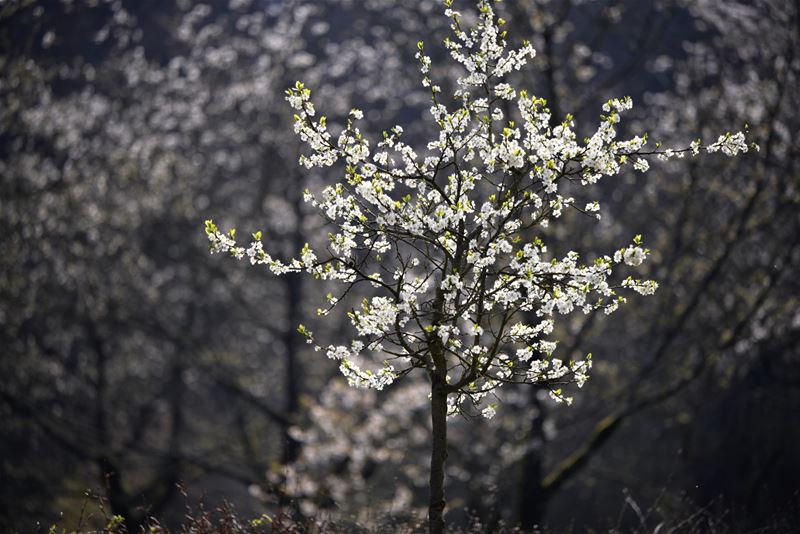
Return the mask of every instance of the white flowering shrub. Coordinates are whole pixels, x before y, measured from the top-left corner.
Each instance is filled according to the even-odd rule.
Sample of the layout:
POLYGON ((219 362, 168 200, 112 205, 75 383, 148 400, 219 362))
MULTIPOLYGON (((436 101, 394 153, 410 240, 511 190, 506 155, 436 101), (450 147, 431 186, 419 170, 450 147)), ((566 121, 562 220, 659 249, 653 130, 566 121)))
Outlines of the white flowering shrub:
POLYGON ((554 401, 572 401, 562 388, 569 383, 584 385, 591 367, 591 354, 581 361, 559 359, 553 332, 555 316, 573 313, 614 312, 632 290, 647 296, 655 291, 658 283, 629 276, 625 271, 642 263, 649 253, 639 236, 617 250, 585 261, 573 250, 558 258, 549 252, 541 233, 570 208, 599 219, 599 203, 588 198, 580 202, 568 193, 578 187, 590 198, 592 185, 605 176, 616 176, 628 165, 641 172, 649 170, 648 158, 667 159, 718 151, 730 156, 749 150, 742 133, 724 135, 707 147, 698 140, 683 149, 649 148, 646 134, 619 141, 616 125, 633 104, 630 98, 613 99, 604 104, 598 128, 586 139, 578 139, 571 115, 554 127, 546 101, 513 84, 510 74, 523 68, 536 52, 527 41, 518 48, 509 48, 504 23, 487 0, 478 1, 479 18, 471 28, 462 27, 460 14, 444 1, 453 33, 443 44, 463 70, 453 94, 445 97, 421 41, 417 53, 423 85, 429 93, 435 135, 423 148, 405 144, 401 126, 390 127, 375 144, 365 137, 358 126, 364 113, 353 108, 340 132, 331 132, 325 116, 318 115, 309 88, 299 82, 285 93, 294 115, 294 128, 309 150, 299 160, 306 168, 344 166, 342 180, 319 191, 305 191, 305 199, 331 224, 327 247, 315 250, 307 244, 295 259, 280 260, 265 251, 259 231, 248 244, 238 244, 234 229, 224 233, 210 220, 205 224, 212 251, 265 266, 275 274, 304 271, 318 279, 340 283, 338 292, 329 294, 320 315, 329 315, 357 285, 369 288, 372 295, 347 312, 353 328, 351 343, 321 345, 303 324, 298 328, 311 344, 337 362, 351 385, 381 389, 418 367, 428 373, 433 383, 432 396, 446 398, 448 414, 479 412, 490 418, 497 409, 487 396, 505 383, 530 383, 547 387, 554 401))
MULTIPOLYGON (((720 150, 729 156, 749 150, 742 133, 726 134, 705 148, 698 139, 685 149, 646 149, 647 135, 618 141, 615 126, 633 103, 629 97, 606 102, 597 132, 581 142, 577 140, 571 116, 554 128, 545 101, 505 82, 508 73, 521 69, 536 52, 527 42, 517 49, 509 49, 503 20, 496 17, 489 1, 479 1, 480 20, 472 29, 462 29, 460 14, 446 5, 455 38, 444 41, 453 59, 467 69, 448 103, 431 77, 431 62, 420 41, 418 55, 423 85, 431 92, 430 112, 439 133, 421 152, 403 142, 401 126, 392 127, 373 148, 356 125, 364 113, 353 108, 342 131, 334 139, 325 116, 318 116, 309 89, 299 82, 287 92, 287 100, 295 112, 295 130, 311 151, 299 159, 303 167, 329 167, 342 161, 346 166, 344 179, 317 194, 306 190, 305 201, 319 210, 333 227, 325 252, 305 246, 297 259, 283 261, 272 257, 263 247, 261 231, 255 233, 249 246, 238 245, 234 230, 222 233, 211 220, 205 224, 212 252, 223 252, 268 268, 276 275, 304 270, 318 279, 339 281, 343 288, 340 296, 329 295, 319 315, 327 315, 354 285, 368 283, 376 294, 348 313, 356 338, 348 345, 315 346, 336 361, 352 385, 381 389, 415 367, 432 372, 438 367, 431 354, 439 349, 447 374, 451 414, 466 408, 465 401, 480 407, 487 394, 507 382, 526 382, 550 385, 553 399, 570 401, 559 386, 568 382, 585 383, 592 359, 565 362, 556 356, 556 341, 549 339, 555 315, 598 310, 611 314, 625 299, 623 289, 649 295, 657 289, 657 282, 629 277, 614 282, 618 265, 639 266, 649 254, 639 235, 626 247, 584 264, 574 251, 561 258, 549 256, 546 244, 535 233, 571 208, 599 217, 597 201, 578 207, 575 198, 562 195, 562 184, 577 182, 588 188, 604 176, 617 175, 627 163, 644 173, 649 167, 646 157, 668 158, 720 150), (506 104, 514 104, 520 120, 506 115, 506 104)), ((301 324, 299 330, 315 345, 314 335, 301 324)), ((495 407, 484 405, 481 413, 491 417, 495 407)))

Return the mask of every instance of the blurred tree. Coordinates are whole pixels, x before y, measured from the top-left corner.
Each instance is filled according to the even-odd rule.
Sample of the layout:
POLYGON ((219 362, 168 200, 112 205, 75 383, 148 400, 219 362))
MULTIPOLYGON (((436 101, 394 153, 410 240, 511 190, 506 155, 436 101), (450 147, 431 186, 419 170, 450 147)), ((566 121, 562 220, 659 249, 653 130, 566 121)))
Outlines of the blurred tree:
MULTIPOLYGON (((292 462, 299 449, 287 431, 299 416, 300 384, 315 378, 300 368, 293 324, 304 303, 302 285, 290 277, 282 284, 256 284, 243 272, 222 272, 205 260, 205 243, 188 228, 211 203, 231 215, 274 218, 272 239, 292 247, 308 222, 296 202, 303 184, 285 162, 295 160, 295 142, 282 133, 289 117, 269 99, 299 74, 319 82, 334 111, 343 108, 356 83, 407 69, 389 41, 375 50, 373 33, 341 36, 340 19, 370 29, 379 17, 418 33, 425 14, 406 5, 389 10, 379 1, 361 9, 349 2, 313 3, 234 2, 218 5, 87 2, 15 2, 3 4, 2 169, 3 272, 2 369, 7 378, 1 391, 9 458, 20 460, 3 466, 10 482, 3 519, 24 526, 44 510, 73 505, 55 502, 61 496, 80 498, 83 487, 103 487, 113 511, 136 523, 168 502, 179 479, 203 494, 202 480, 219 476, 246 486, 262 484, 271 495, 284 493, 278 485, 267 487, 264 477, 272 462, 292 462), (38 470, 35 457, 44 455, 59 460, 50 471, 38 470), (49 506, 16 493, 25 484, 49 506), (264 323, 265 310, 274 320, 264 323)), ((399 82, 378 84, 366 97, 374 113, 399 113, 414 106, 398 73, 399 82)))

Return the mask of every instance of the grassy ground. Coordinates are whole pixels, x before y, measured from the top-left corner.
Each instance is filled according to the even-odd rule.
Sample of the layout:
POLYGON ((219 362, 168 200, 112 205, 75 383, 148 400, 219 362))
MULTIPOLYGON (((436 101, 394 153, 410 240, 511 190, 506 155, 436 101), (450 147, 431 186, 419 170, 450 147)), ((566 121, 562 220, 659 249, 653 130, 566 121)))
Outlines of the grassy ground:
MULTIPOLYGON (((154 517, 142 524, 133 525, 122 517, 109 514, 104 500, 87 496, 75 527, 66 527, 57 524, 37 529, 40 534, 268 534, 321 534, 334 533, 375 534, 379 533, 420 534, 427 532, 427 524, 423 517, 415 522, 390 517, 378 518, 369 526, 343 521, 333 522, 316 518, 299 521, 283 514, 266 515, 256 518, 241 517, 231 505, 225 503, 214 508, 208 508, 202 505, 194 508, 187 505, 182 524, 169 528, 154 517)), ((800 494, 792 506, 778 514, 767 524, 759 528, 744 528, 727 517, 727 513, 711 513, 708 508, 699 508, 687 516, 650 524, 642 518, 639 525, 622 528, 607 528, 597 529, 582 527, 562 529, 539 528, 532 530, 524 530, 517 527, 500 524, 489 528, 476 519, 471 521, 469 526, 447 529, 454 534, 573 534, 586 533, 627 534, 795 534, 800 533, 800 494)))

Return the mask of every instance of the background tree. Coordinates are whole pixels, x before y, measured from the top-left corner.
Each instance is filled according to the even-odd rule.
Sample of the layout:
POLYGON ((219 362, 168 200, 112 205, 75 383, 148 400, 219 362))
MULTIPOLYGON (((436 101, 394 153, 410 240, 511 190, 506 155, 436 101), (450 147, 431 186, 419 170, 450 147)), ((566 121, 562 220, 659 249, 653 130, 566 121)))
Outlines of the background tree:
MULTIPOLYGON (((4 419, 9 418, 9 458, 23 451, 62 459, 50 473, 8 465, 10 478, 48 500, 64 495, 80 500, 85 487, 103 488, 113 510, 134 523, 170 500, 179 479, 202 492, 210 479, 222 494, 234 487, 244 499, 248 485, 263 485, 262 492, 280 498, 281 488, 264 480, 271 463, 291 461, 298 449, 287 433, 297 416, 302 384, 315 378, 297 369, 297 342, 292 317, 303 304, 302 289, 296 280, 254 287, 246 275, 196 263, 196 254, 205 255, 202 239, 174 244, 196 213, 211 204, 242 216, 263 213, 283 216, 271 237, 291 243, 302 229, 304 215, 296 209, 297 181, 272 179, 283 161, 296 159, 294 144, 270 125, 289 122, 263 95, 281 90, 296 71, 315 81, 324 72, 323 91, 345 97, 351 70, 369 77, 403 68, 403 62, 379 61, 367 35, 344 41, 330 31, 335 20, 356 13, 350 4, 272 6, 240 1, 218 9, 181 3, 155 10, 139 3, 58 3, 49 8, 31 2, 4 5, 8 82, 4 94, 3 217, 8 229, 4 260, 4 302, 17 312, 3 321, 4 368, 9 379, 3 390, 4 419), (276 320, 263 323, 264 304, 276 320), (88 467, 91 478, 76 474, 88 467), (225 181, 234 172, 240 180, 225 181)), ((354 17, 367 29, 378 16, 412 27, 423 20, 418 12, 376 5, 354 17)), ((392 111, 404 106, 402 82, 374 89, 366 98, 392 111)), ((10 485, 8 520, 32 522, 20 514, 10 485)), ((32 515, 64 504, 43 507, 23 498, 32 515)), ((384 53, 391 55, 392 43, 381 44, 384 53)))

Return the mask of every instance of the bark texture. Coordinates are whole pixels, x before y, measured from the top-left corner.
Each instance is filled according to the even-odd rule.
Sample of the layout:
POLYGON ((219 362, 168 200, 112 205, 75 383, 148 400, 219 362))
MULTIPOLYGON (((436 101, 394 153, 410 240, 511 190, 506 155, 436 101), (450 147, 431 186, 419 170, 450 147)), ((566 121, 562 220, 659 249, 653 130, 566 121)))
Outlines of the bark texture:
POLYGON ((443 517, 445 505, 444 488, 444 478, 445 474, 444 467, 447 456, 447 393, 444 379, 437 374, 432 374, 431 399, 432 445, 430 476, 429 525, 429 533, 434 534, 440 534, 444 532, 444 521, 443 517))

